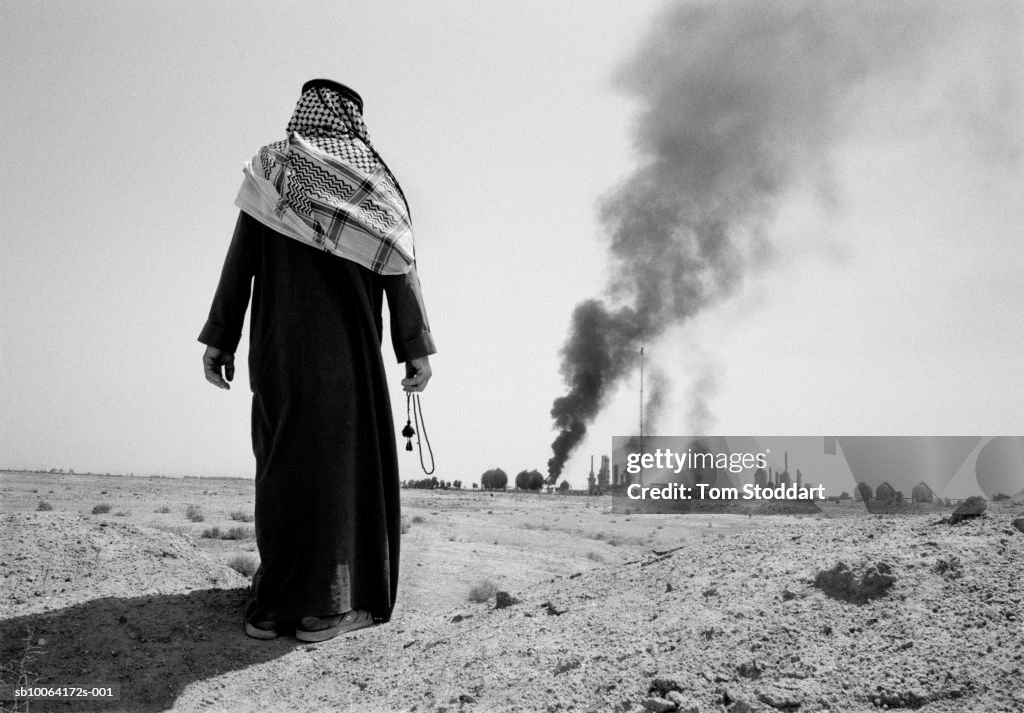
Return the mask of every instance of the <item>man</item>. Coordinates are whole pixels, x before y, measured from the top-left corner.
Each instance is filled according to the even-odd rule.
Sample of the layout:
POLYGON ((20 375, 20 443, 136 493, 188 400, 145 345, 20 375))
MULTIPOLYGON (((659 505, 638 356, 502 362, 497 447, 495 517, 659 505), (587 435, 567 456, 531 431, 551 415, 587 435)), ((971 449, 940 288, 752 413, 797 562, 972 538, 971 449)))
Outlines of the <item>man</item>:
POLYGON ((268 640, 294 624, 297 639, 319 641, 389 619, 394 605, 398 574, 400 525, 397 450, 381 348, 383 295, 388 297, 391 336, 398 361, 406 363, 405 391, 421 392, 432 375, 428 358, 435 350, 420 294, 408 208, 399 184, 372 145, 362 119, 362 98, 350 88, 327 79, 306 82, 283 140, 262 147, 248 164, 236 204, 241 210, 207 322, 198 340, 207 345, 203 360, 207 381, 226 390, 234 374, 234 358, 251 292, 249 368, 252 400, 252 441, 256 460, 255 525, 261 564, 253 580, 244 620, 247 635, 268 640))

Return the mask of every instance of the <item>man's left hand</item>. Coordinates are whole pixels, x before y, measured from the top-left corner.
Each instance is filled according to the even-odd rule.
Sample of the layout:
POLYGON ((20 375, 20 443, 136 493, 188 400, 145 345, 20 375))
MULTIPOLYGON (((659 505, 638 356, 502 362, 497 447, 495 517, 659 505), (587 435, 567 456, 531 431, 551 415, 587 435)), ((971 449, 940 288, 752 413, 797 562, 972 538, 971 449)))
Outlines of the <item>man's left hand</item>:
POLYGON ((430 366, 428 357, 424 356, 419 358, 412 359, 406 362, 406 378, 401 381, 403 387, 406 392, 422 392, 425 388, 432 375, 432 371, 430 366))

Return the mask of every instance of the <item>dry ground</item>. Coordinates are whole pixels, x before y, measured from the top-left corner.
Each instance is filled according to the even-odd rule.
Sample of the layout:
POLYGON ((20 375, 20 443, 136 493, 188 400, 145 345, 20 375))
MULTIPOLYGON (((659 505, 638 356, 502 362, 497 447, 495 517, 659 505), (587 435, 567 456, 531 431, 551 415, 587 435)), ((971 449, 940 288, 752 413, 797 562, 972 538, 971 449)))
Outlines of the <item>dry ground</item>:
POLYGON ((399 600, 391 623, 317 645, 301 645, 289 637, 261 643, 241 634, 239 618, 247 580, 224 564, 240 555, 254 557, 254 541, 203 538, 205 529, 251 528, 251 480, 143 478, 2 473, 0 477, 0 664, 5 682, 121 684, 120 702, 33 702, 28 710, 164 711, 635 711, 667 705, 697 711, 851 711, 901 707, 932 711, 1024 711, 1022 642, 1024 535, 1010 525, 1024 510, 1018 501, 991 504, 985 517, 953 526, 938 524, 941 513, 869 516, 853 506, 827 506, 820 516, 613 515, 608 498, 403 490, 406 521, 399 600), (867 566, 885 561, 896 578, 890 590, 874 600, 855 604, 814 586, 815 574, 842 561, 859 573, 867 566), (507 608, 468 601, 473 586, 487 579, 520 600, 507 608), (190 503, 202 509, 202 522, 185 517, 190 503), (91 514, 100 502, 112 506, 106 514, 91 514), (41 499, 53 510, 36 511, 41 499))

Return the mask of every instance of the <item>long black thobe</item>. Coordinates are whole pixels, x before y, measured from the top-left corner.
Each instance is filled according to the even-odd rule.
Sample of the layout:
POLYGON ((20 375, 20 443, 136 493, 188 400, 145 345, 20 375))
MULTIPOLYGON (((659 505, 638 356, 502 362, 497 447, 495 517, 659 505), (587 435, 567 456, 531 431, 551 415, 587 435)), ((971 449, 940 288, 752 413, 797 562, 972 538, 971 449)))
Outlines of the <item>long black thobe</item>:
POLYGON ((252 286, 249 363, 252 404, 252 442, 256 460, 255 525, 261 565, 254 579, 246 618, 282 621, 362 609, 387 622, 395 602, 399 567, 400 508, 397 458, 394 429, 381 350, 383 294, 387 293, 392 340, 399 363, 435 352, 415 270, 400 276, 381 276, 353 263, 279 234, 245 213, 240 214, 201 342, 232 353, 237 349, 252 286))

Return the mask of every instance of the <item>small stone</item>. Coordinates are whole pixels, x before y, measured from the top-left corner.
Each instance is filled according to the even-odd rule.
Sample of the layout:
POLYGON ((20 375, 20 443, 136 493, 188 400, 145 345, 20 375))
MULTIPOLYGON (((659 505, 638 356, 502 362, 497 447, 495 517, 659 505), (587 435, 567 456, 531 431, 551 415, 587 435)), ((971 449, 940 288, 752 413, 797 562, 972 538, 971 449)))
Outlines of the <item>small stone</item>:
POLYGON ((649 697, 641 700, 641 705, 647 710, 652 711, 655 713, 668 713, 676 709, 676 704, 667 700, 657 697, 649 697))
POLYGON ((691 696, 674 690, 668 692, 665 696, 665 698, 675 704, 678 713, 702 713, 702 709, 699 703, 691 696))
POLYGON ((759 700, 774 708, 780 709, 795 708, 800 706, 804 698, 795 692, 783 690, 777 687, 769 687, 756 690, 756 695, 759 700))
POLYGON ((654 694, 668 698, 667 693, 685 690, 676 678, 668 677, 657 677, 652 680, 647 693, 654 694))
POLYGON ((956 524, 965 519, 978 517, 983 514, 987 507, 986 501, 982 498, 978 496, 971 496, 957 507, 953 512, 949 519, 949 524, 956 524))

